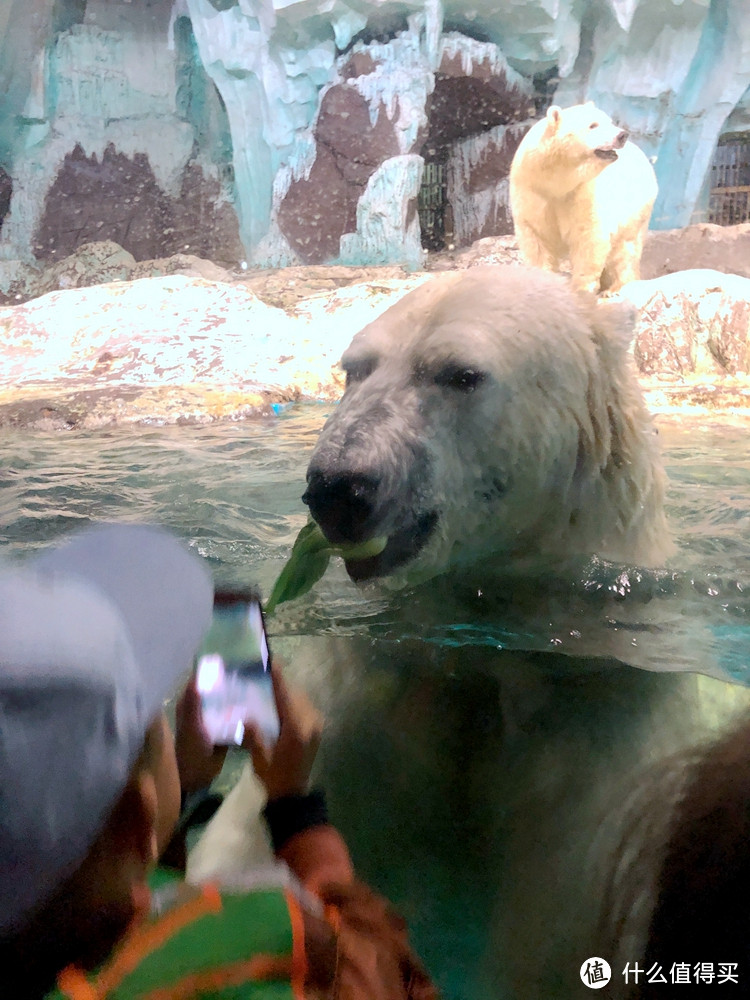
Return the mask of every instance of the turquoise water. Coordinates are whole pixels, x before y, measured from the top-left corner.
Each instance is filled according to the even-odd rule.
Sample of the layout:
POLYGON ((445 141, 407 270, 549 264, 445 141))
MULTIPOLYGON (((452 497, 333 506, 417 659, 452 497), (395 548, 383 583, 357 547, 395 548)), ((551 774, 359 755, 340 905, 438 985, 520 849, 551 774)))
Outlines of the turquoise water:
MULTIPOLYGON (((325 708, 330 721, 321 754, 320 776, 361 873, 396 902, 408 918, 419 949, 449 998, 526 1000, 584 995, 576 970, 592 951, 596 900, 584 888, 612 846, 598 832, 638 768, 727 723, 747 702, 743 687, 695 677, 696 668, 750 680, 750 474, 744 428, 664 424, 660 430, 670 478, 669 511, 680 550, 668 571, 656 573, 599 564, 584 565, 575 582, 555 583, 538 603, 522 602, 523 614, 499 600, 467 617, 430 619, 417 591, 394 595, 356 590, 336 564, 313 593, 271 621, 272 643, 325 708), (604 657, 615 636, 620 663, 604 657)), ((90 519, 147 520, 168 524, 208 559, 221 584, 257 583, 267 595, 307 514, 300 500, 308 458, 328 408, 310 405, 266 421, 205 427, 131 428, 60 434, 4 432, 0 440, 0 541, 6 555, 23 557, 90 519)))
MULTIPOLYGON (((620 624, 624 634, 616 654, 628 662, 653 669, 674 669, 675 646, 668 637, 697 622, 703 626, 680 651, 683 669, 721 670, 742 681, 750 680, 750 658, 745 647, 745 630, 750 620, 750 465, 746 457, 746 433, 742 427, 665 424, 660 430, 670 482, 668 508, 679 551, 666 571, 654 572, 593 562, 579 566, 575 580, 550 581, 546 598, 496 612, 502 593, 484 604, 473 602, 468 617, 437 621, 412 592, 384 599, 378 590, 354 588, 337 561, 311 596, 281 610, 279 629, 286 633, 367 633, 380 638, 423 638, 442 645, 483 645, 544 651, 552 645, 564 653, 594 655, 611 646, 612 631, 620 624)), ((329 407, 296 407, 278 419, 204 427, 126 428, 84 433, 6 433, 0 440, 0 521, 4 526, 0 541, 6 550, 23 555, 91 519, 153 520, 168 525, 192 543, 211 564, 218 581, 229 584, 256 583, 267 595, 307 514, 300 500, 307 461, 329 407)), ((458 603, 453 589, 449 603, 458 603)))

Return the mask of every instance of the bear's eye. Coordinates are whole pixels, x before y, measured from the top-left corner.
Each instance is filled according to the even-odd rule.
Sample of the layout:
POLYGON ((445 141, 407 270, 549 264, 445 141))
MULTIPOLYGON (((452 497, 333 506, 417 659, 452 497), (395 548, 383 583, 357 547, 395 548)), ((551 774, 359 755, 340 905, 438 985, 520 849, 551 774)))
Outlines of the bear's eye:
POLYGON ((434 377, 435 385, 466 393, 472 392, 486 379, 486 372, 472 368, 456 365, 449 365, 439 371, 434 377))
POLYGON ((599 127, 599 123, 598 122, 594 122, 589 125, 589 129, 591 130, 595 129, 599 127))
POLYGON ((347 361, 343 363, 346 376, 346 386, 362 382, 370 376, 377 366, 377 361, 373 358, 369 358, 356 361, 347 361))

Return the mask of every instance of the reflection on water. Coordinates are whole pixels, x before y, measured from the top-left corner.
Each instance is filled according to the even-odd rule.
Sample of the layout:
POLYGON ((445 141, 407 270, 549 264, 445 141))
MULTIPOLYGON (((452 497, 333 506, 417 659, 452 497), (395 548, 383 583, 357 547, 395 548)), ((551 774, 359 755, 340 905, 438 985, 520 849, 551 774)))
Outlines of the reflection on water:
MULTIPOLYGON (((590 563, 579 567, 574 578, 550 582, 545 593, 492 593, 476 601, 477 581, 468 580, 450 594, 451 620, 435 615, 436 600, 416 591, 387 598, 375 591, 356 591, 337 564, 310 596, 269 621, 273 645, 315 692, 331 719, 319 765, 334 811, 363 874, 398 903, 410 921, 419 947, 449 998, 567 998, 585 994, 577 970, 590 952, 597 907, 589 883, 614 843, 601 833, 636 769, 721 726, 749 700, 745 688, 690 674, 685 669, 750 679, 748 631, 750 608, 750 478, 743 431, 665 428, 662 433, 670 480, 669 506, 680 549, 668 573, 590 563)), ((300 499, 306 462, 327 410, 310 406, 273 421, 212 427, 121 429, 81 434, 7 434, 0 442, 0 513, 4 551, 21 556, 89 519, 155 520, 171 526, 199 548, 223 584, 258 584, 267 595, 306 516, 300 499)))

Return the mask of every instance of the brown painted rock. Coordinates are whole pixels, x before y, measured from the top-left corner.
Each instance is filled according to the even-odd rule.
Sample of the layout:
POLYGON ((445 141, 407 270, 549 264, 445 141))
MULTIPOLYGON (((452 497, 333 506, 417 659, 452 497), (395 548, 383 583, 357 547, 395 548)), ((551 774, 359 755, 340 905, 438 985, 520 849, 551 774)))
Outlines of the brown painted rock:
POLYGON ((678 230, 652 231, 648 233, 641 262, 641 278, 648 279, 680 271, 700 268, 709 268, 750 278, 750 223, 733 226, 721 226, 701 222, 678 230))

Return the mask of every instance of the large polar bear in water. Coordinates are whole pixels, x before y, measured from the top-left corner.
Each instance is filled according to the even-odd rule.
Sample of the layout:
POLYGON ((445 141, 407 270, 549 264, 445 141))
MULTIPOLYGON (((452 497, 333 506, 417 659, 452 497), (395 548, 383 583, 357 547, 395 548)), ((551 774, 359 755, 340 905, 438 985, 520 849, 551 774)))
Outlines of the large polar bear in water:
POLYGON ((534 563, 546 572, 565 559, 593 553, 614 560, 653 565, 662 561, 670 545, 663 512, 664 479, 653 426, 643 402, 628 349, 632 335, 632 316, 626 308, 578 298, 560 277, 530 269, 483 267, 440 275, 416 289, 357 335, 341 359, 347 382, 343 399, 325 426, 310 461, 305 502, 330 542, 355 544, 382 535, 388 541, 380 555, 346 565, 354 580, 388 576, 403 584, 491 560, 497 571, 524 571, 534 563))
MULTIPOLYGON (((680 746, 697 732, 708 694, 724 711, 727 685, 691 675, 632 669, 653 638, 641 615, 634 630, 627 628, 628 603, 594 594, 593 611, 573 590, 581 562, 594 554, 630 564, 658 565, 671 547, 662 508, 664 479, 656 438, 628 352, 632 326, 627 308, 577 296, 560 276, 523 268, 486 267, 431 277, 356 336, 343 358, 348 385, 311 454, 305 502, 329 539, 337 544, 379 539, 380 554, 346 564, 366 594, 387 584, 378 633, 366 615, 348 627, 337 604, 324 602, 316 614, 330 616, 322 634, 300 637, 299 622, 272 621, 272 647, 325 707, 329 723, 318 765, 335 820, 347 838, 360 872, 405 911, 419 948, 447 996, 483 1000, 566 1000, 581 996, 580 965, 593 954, 598 899, 586 891, 595 861, 614 852, 615 840, 602 834, 616 785, 644 763, 680 746), (553 618, 559 626, 552 644, 543 634, 553 618)), ((258 841, 249 839, 253 789, 246 772, 190 859, 193 878, 228 872, 257 860, 258 841)))

